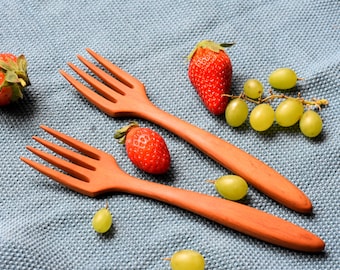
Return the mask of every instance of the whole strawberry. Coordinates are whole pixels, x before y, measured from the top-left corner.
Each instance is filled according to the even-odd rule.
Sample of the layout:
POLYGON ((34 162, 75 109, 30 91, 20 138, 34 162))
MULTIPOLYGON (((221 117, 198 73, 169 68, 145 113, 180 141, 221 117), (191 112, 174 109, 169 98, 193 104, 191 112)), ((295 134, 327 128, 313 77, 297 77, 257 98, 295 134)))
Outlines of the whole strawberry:
POLYGON ((18 57, 12 54, 6 53, 2 53, 4 54, 0 54, 0 106, 7 105, 18 100, 19 99, 23 98, 22 92, 25 87, 30 84, 29 79, 27 73, 27 63, 25 58, 22 54, 18 57))
POLYGON ((139 127, 139 125, 135 122, 133 122, 128 125, 117 131, 114 136, 120 143, 125 144, 127 154, 132 163, 137 167, 142 170, 149 173, 154 174, 162 174, 168 171, 170 164, 170 155, 166 144, 163 138, 156 132, 148 128, 139 127))
POLYGON ((204 104, 211 113, 215 115, 219 115, 225 112, 226 107, 228 103, 228 97, 222 95, 225 94, 229 94, 232 78, 232 65, 229 56, 225 53, 224 48, 232 46, 234 44, 219 44, 209 40, 204 40, 199 42, 187 58, 190 60, 188 71, 188 75, 191 82, 204 104))

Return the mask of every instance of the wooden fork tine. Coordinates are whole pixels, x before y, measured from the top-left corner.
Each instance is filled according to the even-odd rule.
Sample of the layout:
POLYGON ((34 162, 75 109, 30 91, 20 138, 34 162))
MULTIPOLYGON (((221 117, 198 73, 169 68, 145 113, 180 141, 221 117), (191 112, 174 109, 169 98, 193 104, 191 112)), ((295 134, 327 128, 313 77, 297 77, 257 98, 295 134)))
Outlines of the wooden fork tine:
POLYGON ((88 168, 92 170, 94 168, 93 164, 95 160, 94 159, 89 157, 82 154, 77 153, 71 150, 48 141, 36 136, 33 136, 34 141, 35 140, 47 148, 76 164, 80 165, 80 166, 88 168))
MULTIPOLYGON (((130 83, 123 83, 110 75, 83 57, 79 55, 78 54, 78 59, 88 68, 101 79, 112 88, 108 92, 108 93, 113 92, 112 89, 119 93, 123 95, 125 91, 123 90, 129 90, 126 88, 131 88, 131 87, 130 83)), ((106 85, 102 84, 96 84, 95 79, 75 66, 69 64, 69 66, 76 72, 86 81, 94 87, 100 92, 104 91, 102 89, 108 88, 106 85)))
POLYGON ((30 146, 25 147, 34 154, 58 168, 72 175, 78 179, 84 181, 88 181, 88 179, 89 169, 82 167, 70 162, 45 152, 30 146))
MULTIPOLYGON (((120 90, 114 89, 117 91, 114 91, 109 87, 96 79, 88 74, 84 71, 75 65, 71 63, 68 63, 69 67, 70 67, 82 78, 93 87, 102 95, 106 98, 113 102, 117 102, 117 96, 124 93, 120 90)), ((116 81, 121 84, 121 83, 116 80, 107 74, 106 75, 108 76, 115 81, 116 81)), ((124 86, 122 87, 126 87, 126 86, 122 84, 124 86)))
POLYGON ((88 191, 88 183, 84 181, 79 180, 71 176, 67 175, 55 170, 36 162, 24 157, 20 157, 21 160, 27 164, 41 173, 61 184, 73 190, 85 195, 90 196, 94 196, 92 192, 88 191))
POLYGON ((87 87, 81 83, 72 76, 70 75, 66 72, 62 70, 60 70, 61 75, 77 90, 79 91, 81 95, 85 97, 89 102, 93 104, 105 113, 111 116, 115 116, 115 112, 112 107, 113 103, 109 100, 98 94, 87 87))
POLYGON ((95 59, 112 74, 121 81, 125 84, 129 86, 130 88, 134 88, 136 86, 142 86, 142 83, 137 79, 127 72, 115 65, 111 62, 102 56, 95 52, 89 48, 86 48, 87 52, 95 59))
POLYGON ((44 125, 40 125, 40 129, 41 127, 42 129, 61 141, 77 150, 90 157, 99 160, 100 156, 103 152, 100 150, 87 144, 73 138, 63 133, 48 127, 44 125))

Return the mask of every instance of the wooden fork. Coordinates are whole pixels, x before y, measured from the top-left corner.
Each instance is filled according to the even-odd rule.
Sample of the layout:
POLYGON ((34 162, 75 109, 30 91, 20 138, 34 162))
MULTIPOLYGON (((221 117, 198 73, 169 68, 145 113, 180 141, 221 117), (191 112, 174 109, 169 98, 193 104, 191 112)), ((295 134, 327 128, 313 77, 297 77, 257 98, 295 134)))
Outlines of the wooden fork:
POLYGON ((187 190, 139 179, 129 175, 118 166, 113 156, 46 126, 41 126, 41 128, 56 138, 79 151, 75 152, 67 148, 53 143, 36 136, 32 136, 36 141, 64 158, 40 150, 28 145, 27 149, 68 174, 63 173, 24 157, 20 159, 47 176, 73 190, 92 197, 108 192, 124 192, 150 198, 176 206, 202 216, 238 231, 270 243, 291 249, 307 252, 319 252, 323 250, 325 245, 320 238, 308 231, 296 225, 275 216, 239 203, 187 190))
POLYGON ((225 167, 234 173, 242 177, 254 187, 273 199, 289 208, 302 213, 308 213, 312 212, 312 204, 307 196, 296 186, 276 171, 261 161, 242 150, 210 133, 184 121, 156 107, 147 97, 144 85, 138 80, 109 61, 92 50, 87 48, 88 53, 113 75, 112 76, 100 69, 93 63, 78 55, 79 60, 103 81, 102 82, 94 78, 81 69, 71 63, 67 63, 75 72, 96 90, 96 92, 87 87, 61 69, 60 72, 86 99, 108 115, 114 117, 125 116, 142 118, 159 125, 182 138, 225 167))

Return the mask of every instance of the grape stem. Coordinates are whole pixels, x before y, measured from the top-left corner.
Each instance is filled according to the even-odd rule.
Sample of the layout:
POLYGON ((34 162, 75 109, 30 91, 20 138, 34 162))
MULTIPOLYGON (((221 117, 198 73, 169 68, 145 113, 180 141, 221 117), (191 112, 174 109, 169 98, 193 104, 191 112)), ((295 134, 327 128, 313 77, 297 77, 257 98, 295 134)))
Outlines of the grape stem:
POLYGON ((254 103, 259 104, 267 102, 270 102, 275 99, 285 99, 292 98, 302 102, 302 104, 308 107, 313 106, 314 106, 320 110, 321 110, 321 106, 324 106, 329 104, 328 100, 326 99, 318 99, 314 98, 311 100, 306 100, 302 98, 300 93, 299 92, 296 98, 282 94, 274 94, 272 90, 270 88, 269 93, 270 95, 264 98, 261 97, 257 99, 252 99, 246 96, 244 92, 237 96, 236 95, 224 94, 222 95, 233 99, 236 98, 240 98, 248 101, 254 103))
POLYGON ((215 184, 216 180, 206 180, 207 183, 215 184))

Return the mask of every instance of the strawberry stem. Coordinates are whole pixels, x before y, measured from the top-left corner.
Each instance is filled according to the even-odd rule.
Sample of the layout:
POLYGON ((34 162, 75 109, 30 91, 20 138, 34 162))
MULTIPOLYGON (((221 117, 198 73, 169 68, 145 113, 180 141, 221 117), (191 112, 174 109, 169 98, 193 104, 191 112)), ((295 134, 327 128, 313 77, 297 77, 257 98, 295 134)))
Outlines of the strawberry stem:
POLYGON ((25 80, 21 78, 18 78, 18 80, 22 86, 23 87, 25 87, 27 84, 25 80))
POLYGON ((206 180, 207 183, 215 184, 216 180, 206 180))
POLYGON ((123 127, 115 132, 114 137, 116 139, 117 139, 119 144, 125 144, 125 142, 126 136, 129 130, 134 127, 138 127, 139 126, 137 122, 133 121, 129 123, 129 125, 123 127))

